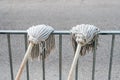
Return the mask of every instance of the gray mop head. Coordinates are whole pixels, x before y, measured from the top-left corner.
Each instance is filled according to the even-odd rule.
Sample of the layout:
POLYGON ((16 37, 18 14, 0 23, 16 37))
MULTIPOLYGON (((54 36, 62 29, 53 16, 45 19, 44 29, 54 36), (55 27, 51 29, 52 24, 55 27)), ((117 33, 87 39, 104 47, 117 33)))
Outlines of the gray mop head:
POLYGON ((28 38, 29 36, 28 41, 34 43, 34 45, 31 52, 31 56, 29 57, 33 58, 31 59, 38 58, 40 59, 44 51, 45 51, 45 57, 47 57, 54 48, 55 46, 55 39, 54 35, 50 34, 55 30, 50 26, 46 25, 38 25, 30 27, 27 31, 28 33, 28 38))
POLYGON ((94 46, 96 40, 97 45, 98 43, 98 35, 97 35, 100 30, 96 27, 92 25, 86 24, 80 24, 82 25, 78 25, 74 27, 71 29, 72 35, 72 43, 74 51, 75 52, 77 47, 77 43, 80 43, 82 47, 81 48, 80 54, 83 55, 85 55, 87 51, 90 51, 94 49, 95 45, 94 46))

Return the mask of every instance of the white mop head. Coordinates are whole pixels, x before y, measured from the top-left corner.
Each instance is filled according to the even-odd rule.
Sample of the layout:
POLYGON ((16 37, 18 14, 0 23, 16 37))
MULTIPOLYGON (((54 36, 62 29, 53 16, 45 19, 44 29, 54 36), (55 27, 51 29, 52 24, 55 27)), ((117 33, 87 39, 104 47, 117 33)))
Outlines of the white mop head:
POLYGON ((35 44, 36 44, 42 41, 45 41, 54 30, 51 26, 45 25, 38 25, 30 27, 27 31, 29 38, 28 40, 34 43, 35 44))
POLYGON ((51 26, 45 25, 35 25, 37 26, 33 26, 31 27, 27 30, 29 38, 28 37, 29 42, 35 43, 34 44, 34 45, 31 52, 30 57, 30 58, 35 59, 36 58, 41 59, 42 54, 44 53, 43 50, 44 48, 45 50, 45 59, 47 57, 54 48, 55 46, 55 39, 54 35, 51 35, 51 34, 54 30, 51 26))
POLYGON ((86 51, 88 51, 93 50, 95 41, 95 39, 97 43, 98 41, 98 35, 97 35, 100 30, 98 29, 100 28, 95 27, 97 26, 86 24, 80 24, 82 25, 78 25, 74 27, 71 29, 72 37, 72 43, 74 51, 76 51, 77 45, 77 43, 80 43, 82 47, 80 53, 81 55, 85 55, 86 51))
POLYGON ((88 44, 99 31, 100 31, 96 26, 87 24, 80 24, 82 25, 78 25, 72 28, 71 30, 72 34, 75 34, 76 40, 77 42, 80 41, 84 44, 82 45, 88 44))

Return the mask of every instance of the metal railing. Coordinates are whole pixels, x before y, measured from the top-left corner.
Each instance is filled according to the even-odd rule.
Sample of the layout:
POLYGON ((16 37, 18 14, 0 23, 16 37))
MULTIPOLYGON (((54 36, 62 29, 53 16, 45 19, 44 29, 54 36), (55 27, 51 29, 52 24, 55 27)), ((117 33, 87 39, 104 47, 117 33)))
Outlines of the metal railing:
MULTIPOLYGON (((10 68, 11 80, 14 80, 13 71, 12 57, 11 53, 12 55, 11 46, 11 37, 9 37, 13 34, 22 35, 24 35, 25 41, 25 51, 27 48, 27 32, 22 30, 0 30, 0 34, 6 34, 7 36, 8 45, 9 57, 10 68)), ((111 49, 110 58, 109 68, 108 75, 108 80, 111 80, 112 63, 113 53, 114 44, 115 40, 115 35, 120 35, 120 31, 102 31, 97 35, 112 35, 111 49)), ((62 80, 62 35, 70 35, 70 32, 68 31, 55 31, 54 30, 53 35, 59 35, 59 80, 62 80)), ((93 60, 92 75, 92 80, 95 80, 95 71, 96 57, 96 51, 94 48, 93 56, 93 60)), ((43 72, 42 70, 43 74, 42 72, 43 76, 43 80, 45 80, 45 62, 43 57, 42 62, 42 68, 43 72)), ((26 65, 27 80, 29 80, 29 68, 28 61, 26 65)), ((77 63, 76 72, 75 80, 78 80, 78 65, 77 63)), ((44 58, 44 53, 43 56, 44 58)))

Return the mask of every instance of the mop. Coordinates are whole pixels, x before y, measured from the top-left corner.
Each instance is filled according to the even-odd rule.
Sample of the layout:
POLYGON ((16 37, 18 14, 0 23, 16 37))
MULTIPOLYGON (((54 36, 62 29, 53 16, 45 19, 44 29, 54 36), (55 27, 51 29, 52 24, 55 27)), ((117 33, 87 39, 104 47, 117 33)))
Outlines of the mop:
POLYGON ((92 25, 86 24, 80 24, 82 25, 77 25, 77 26, 72 28, 71 30, 72 36, 72 43, 75 53, 75 54, 71 67, 70 72, 69 70, 68 80, 72 80, 73 78, 73 72, 75 69, 75 67, 77 63, 78 57, 79 59, 79 54, 82 56, 86 54, 87 50, 88 52, 94 49, 95 40, 97 43, 98 41, 98 35, 97 34, 100 30, 96 27, 92 25))
POLYGON ((51 34, 54 30, 51 26, 45 25, 38 25, 30 27, 27 31, 28 35, 29 39, 28 37, 29 44, 28 48, 25 54, 19 69, 17 74, 15 80, 20 80, 20 78, 22 74, 24 67, 29 57, 31 57, 33 59, 39 57, 37 58, 41 58, 42 55, 44 51, 43 50, 44 48, 45 52, 45 58, 50 54, 51 50, 53 50, 55 46, 55 39, 54 35, 51 35, 51 34), (46 44, 45 45, 45 46, 42 45, 46 44))

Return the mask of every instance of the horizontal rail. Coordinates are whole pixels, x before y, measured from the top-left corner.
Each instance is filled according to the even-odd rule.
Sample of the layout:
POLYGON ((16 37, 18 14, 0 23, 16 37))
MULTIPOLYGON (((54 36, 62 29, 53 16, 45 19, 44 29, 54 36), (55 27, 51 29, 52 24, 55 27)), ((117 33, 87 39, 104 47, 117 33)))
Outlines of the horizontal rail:
MULTIPOLYGON (((27 31, 25 30, 0 30, 0 34, 27 34, 27 31)), ((104 35, 108 35, 115 34, 117 34, 115 35, 120 34, 120 30, 118 31, 100 31, 99 34, 104 35)), ((62 30, 64 31, 55 31, 52 33, 57 35, 60 34, 67 35, 71 34, 71 32, 67 30, 62 30)))

